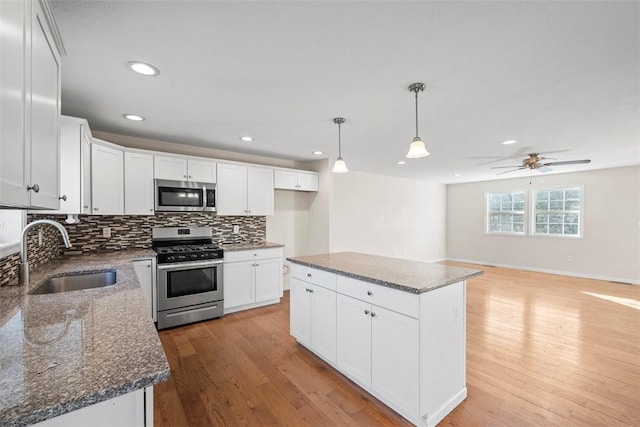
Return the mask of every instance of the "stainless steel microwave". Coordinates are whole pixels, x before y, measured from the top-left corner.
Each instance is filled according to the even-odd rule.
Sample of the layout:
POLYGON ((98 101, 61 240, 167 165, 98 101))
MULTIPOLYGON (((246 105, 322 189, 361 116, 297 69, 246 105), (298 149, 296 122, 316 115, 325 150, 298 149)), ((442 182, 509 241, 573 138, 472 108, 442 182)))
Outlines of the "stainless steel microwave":
POLYGON ((155 212, 198 212, 196 211, 216 212, 216 184, 210 183, 203 183, 188 181, 180 181, 157 179, 155 181, 155 212))

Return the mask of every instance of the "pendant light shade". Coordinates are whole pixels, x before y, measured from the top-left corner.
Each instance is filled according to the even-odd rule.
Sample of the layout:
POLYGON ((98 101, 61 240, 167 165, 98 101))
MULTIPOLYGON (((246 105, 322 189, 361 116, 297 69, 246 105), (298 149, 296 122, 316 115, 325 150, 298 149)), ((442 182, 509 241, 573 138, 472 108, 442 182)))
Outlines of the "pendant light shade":
POLYGON ((410 146, 409 151, 406 156, 408 158, 420 158, 428 156, 429 152, 427 151, 424 143, 418 135, 418 92, 424 91, 425 87, 425 83, 413 83, 408 87, 409 91, 414 92, 415 94, 416 125, 416 135, 412 142, 410 146))
POLYGON ((336 161, 332 170, 332 173, 347 173, 348 171, 345 161, 341 158, 341 124, 345 122, 345 118, 338 117, 333 119, 332 121, 338 125, 339 149, 339 155, 336 161))

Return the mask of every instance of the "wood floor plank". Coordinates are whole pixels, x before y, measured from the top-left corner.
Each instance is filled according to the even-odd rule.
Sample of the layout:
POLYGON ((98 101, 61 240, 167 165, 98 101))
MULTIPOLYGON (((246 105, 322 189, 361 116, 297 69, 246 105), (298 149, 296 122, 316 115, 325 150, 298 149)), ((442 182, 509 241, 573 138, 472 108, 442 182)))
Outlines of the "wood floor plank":
MULTIPOLYGON (((640 287, 586 279, 500 268, 485 267, 485 275, 469 280, 467 288, 467 377, 468 397, 439 424, 447 427, 476 426, 639 426, 640 420, 640 287)), ((155 423, 156 427, 206 426, 403 426, 409 423, 296 342, 289 334, 289 296, 287 291, 280 304, 228 315, 222 318, 159 332, 171 369, 170 380, 155 387, 155 423)), ((479 266, 460 263, 446 264, 473 267, 479 266)))

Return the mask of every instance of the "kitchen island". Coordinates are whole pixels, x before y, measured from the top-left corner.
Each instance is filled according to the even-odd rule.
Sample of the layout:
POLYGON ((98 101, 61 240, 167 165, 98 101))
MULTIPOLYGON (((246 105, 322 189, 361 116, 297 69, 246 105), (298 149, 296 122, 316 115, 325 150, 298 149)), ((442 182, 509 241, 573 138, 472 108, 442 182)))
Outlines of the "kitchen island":
POLYGON ((466 398, 466 280, 484 273, 477 270, 349 252, 341 252, 291 258, 291 304, 290 333, 297 341, 415 425, 434 426, 466 398))
POLYGON ((83 424, 92 425, 124 424, 129 422, 120 417, 132 414, 136 417, 135 425, 144 425, 153 412, 151 386, 169 378, 169 367, 132 264, 132 260, 155 257, 152 250, 131 250, 60 258, 31 273, 31 285, 17 286, 2 286, 0 290, 0 425, 7 426, 27 425, 43 421, 55 425, 83 424), (30 296, 30 291, 46 278, 70 272, 103 269, 116 269, 117 281, 114 285, 95 289, 30 296), (75 418, 71 421, 66 417, 89 413, 85 410, 101 407, 100 419, 75 418))

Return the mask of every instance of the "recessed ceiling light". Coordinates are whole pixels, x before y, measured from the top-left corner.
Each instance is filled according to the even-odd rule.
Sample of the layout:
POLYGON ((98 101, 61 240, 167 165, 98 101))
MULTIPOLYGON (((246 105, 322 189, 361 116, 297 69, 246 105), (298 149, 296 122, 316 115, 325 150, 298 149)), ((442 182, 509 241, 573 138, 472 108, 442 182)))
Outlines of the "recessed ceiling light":
POLYGON ((241 136, 239 139, 245 142, 251 142, 255 140, 252 137, 248 136, 241 136))
POLYGON ((160 74, 159 70, 155 67, 149 64, 141 62, 136 61, 132 61, 127 63, 130 69, 139 74, 146 76, 155 76, 160 74))
POLYGON ((509 145, 517 143, 517 140, 507 140, 501 143, 503 145, 509 145))
POLYGON ((406 161, 398 161, 397 163, 398 165, 402 165, 406 164, 406 161))
POLYGON ((462 175, 460 173, 456 173, 455 172, 454 177, 459 177, 462 175))
POLYGON ((134 121, 141 121, 145 120, 145 118, 141 116, 133 114, 123 114, 123 117, 129 120, 134 121))
POLYGON ((316 155, 321 155, 325 153, 322 151, 313 151, 313 154, 316 155))

